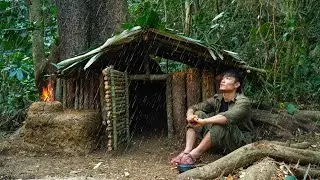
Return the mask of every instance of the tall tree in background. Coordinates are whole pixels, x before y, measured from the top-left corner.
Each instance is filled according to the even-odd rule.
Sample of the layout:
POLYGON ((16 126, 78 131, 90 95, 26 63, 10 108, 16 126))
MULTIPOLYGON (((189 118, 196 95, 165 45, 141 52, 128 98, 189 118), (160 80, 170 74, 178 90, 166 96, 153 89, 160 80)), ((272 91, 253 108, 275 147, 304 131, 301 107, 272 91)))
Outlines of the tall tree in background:
POLYGON ((108 38, 115 32, 120 30, 120 26, 125 20, 127 16, 128 9, 127 8, 127 2, 124 0, 93 0, 89 1, 85 0, 56 0, 57 13, 58 23, 58 28, 60 43, 60 59, 63 59, 71 57, 85 51, 89 48, 95 47, 104 42, 108 38))
POLYGON ((45 65, 45 60, 44 39, 44 20, 42 11, 43 1, 41 0, 32 0, 32 2, 28 0, 30 8, 30 9, 29 13, 31 26, 33 29, 31 34, 32 46, 32 53, 34 65, 34 70, 36 87, 37 87, 40 94, 41 90, 41 87, 43 87, 43 79, 42 77, 45 65))
MULTIPOLYGON (((127 19, 128 9, 126 0, 93 0, 89 1, 85 0, 56 0, 57 15, 59 39, 60 39, 59 46, 59 56, 57 61, 72 57, 86 51, 99 45, 106 41, 113 33, 119 31, 122 23, 127 19)), ((56 81, 56 99, 61 101, 61 85, 59 80, 56 81)), ((73 82, 68 82, 62 86, 73 86, 73 82)))

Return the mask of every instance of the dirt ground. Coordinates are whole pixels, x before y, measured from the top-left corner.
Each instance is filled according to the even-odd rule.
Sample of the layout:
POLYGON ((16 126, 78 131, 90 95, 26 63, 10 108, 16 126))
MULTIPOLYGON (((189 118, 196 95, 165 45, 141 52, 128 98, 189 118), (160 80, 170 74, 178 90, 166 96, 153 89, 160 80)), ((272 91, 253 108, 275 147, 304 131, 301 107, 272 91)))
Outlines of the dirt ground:
MULTIPOLYGON (((176 179, 178 172, 169 163, 169 159, 179 152, 178 150, 181 150, 177 144, 170 145, 164 135, 160 135, 157 133, 150 135, 150 132, 149 135, 138 135, 133 138, 132 145, 129 147, 123 147, 123 150, 111 153, 107 153, 101 150, 93 152, 89 155, 76 157, 61 155, 53 155, 33 153, 18 150, 10 150, 6 149, 5 140, 0 140, 0 179, 85 179, 164 179, 176 179)), ((218 158, 220 156, 210 155, 206 155, 202 158, 203 162, 208 162, 218 158)))
MULTIPOLYGON (((158 133, 154 133, 146 135, 137 135, 133 138, 131 146, 123 147, 123 150, 111 153, 107 153, 101 150, 92 153, 86 156, 76 156, 54 155, 32 153, 13 149, 6 148, 7 139, 0 139, 0 179, 111 179, 175 179, 178 173, 176 169, 173 169, 169 163, 169 159, 180 151, 181 144, 169 144, 164 134, 158 133)), ((313 133, 311 134, 302 134, 289 141, 296 142, 300 142, 307 141, 313 143, 310 150, 320 150, 320 134, 313 133)), ((217 155, 207 154, 202 157, 202 163, 208 163, 217 159, 222 156, 217 155)))

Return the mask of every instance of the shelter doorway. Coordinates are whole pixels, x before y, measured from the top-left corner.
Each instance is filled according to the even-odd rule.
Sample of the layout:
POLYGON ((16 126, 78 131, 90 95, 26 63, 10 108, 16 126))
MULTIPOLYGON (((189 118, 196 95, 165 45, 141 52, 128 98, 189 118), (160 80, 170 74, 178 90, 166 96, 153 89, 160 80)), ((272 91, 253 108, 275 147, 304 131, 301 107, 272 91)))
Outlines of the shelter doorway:
POLYGON ((166 80, 157 81, 153 81, 147 80, 143 81, 139 80, 131 80, 129 87, 130 96, 129 100, 130 108, 129 107, 131 125, 130 126, 130 132, 133 136, 141 134, 143 135, 158 134, 163 134, 165 137, 167 134, 167 123, 166 100, 166 80))

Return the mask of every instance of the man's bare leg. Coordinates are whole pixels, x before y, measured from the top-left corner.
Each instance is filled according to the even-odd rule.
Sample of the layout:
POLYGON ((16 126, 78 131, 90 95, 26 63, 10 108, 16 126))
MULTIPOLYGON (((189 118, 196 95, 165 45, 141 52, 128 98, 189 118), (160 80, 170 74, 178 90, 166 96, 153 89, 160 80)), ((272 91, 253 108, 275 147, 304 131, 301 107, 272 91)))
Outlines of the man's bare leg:
POLYGON ((171 159, 171 164, 176 164, 180 163, 180 161, 185 154, 187 154, 192 151, 193 148, 195 144, 196 140, 197 137, 196 132, 193 128, 188 128, 186 134, 186 145, 184 151, 182 152, 177 156, 171 159))
POLYGON ((204 153, 209 150, 212 146, 210 134, 210 132, 208 132, 201 141, 198 146, 188 153, 192 156, 192 157, 196 159, 197 158, 198 158, 204 153))
POLYGON ((186 134, 186 144, 184 152, 187 153, 191 152, 194 147, 194 145, 196 141, 197 135, 196 136, 196 131, 192 128, 188 128, 186 134))

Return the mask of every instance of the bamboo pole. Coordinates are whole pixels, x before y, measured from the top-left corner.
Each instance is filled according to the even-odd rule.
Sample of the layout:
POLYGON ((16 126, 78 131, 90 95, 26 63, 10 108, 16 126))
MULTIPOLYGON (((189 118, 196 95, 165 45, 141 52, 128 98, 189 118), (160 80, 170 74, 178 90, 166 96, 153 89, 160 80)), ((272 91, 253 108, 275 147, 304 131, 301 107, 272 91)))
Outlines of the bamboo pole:
POLYGON ((135 75, 129 75, 129 79, 132 80, 152 80, 150 81, 159 80, 166 80, 168 75, 166 74, 152 74, 148 75, 144 74, 137 74, 135 75))

